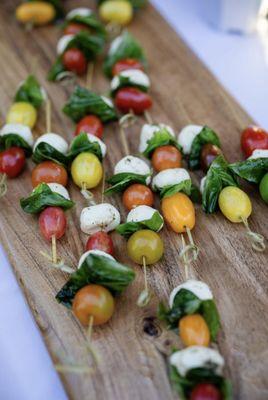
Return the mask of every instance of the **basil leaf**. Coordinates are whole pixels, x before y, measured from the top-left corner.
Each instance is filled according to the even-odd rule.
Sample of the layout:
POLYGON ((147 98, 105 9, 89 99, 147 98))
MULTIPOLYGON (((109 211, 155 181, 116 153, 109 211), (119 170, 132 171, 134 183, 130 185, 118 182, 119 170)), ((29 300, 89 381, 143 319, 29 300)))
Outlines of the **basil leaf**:
POLYGON ((33 153, 32 158, 34 162, 38 164, 46 160, 50 160, 63 165, 66 166, 68 165, 68 160, 67 156, 66 156, 54 148, 54 147, 47 143, 44 142, 40 142, 36 147, 33 153))
POLYGON ((247 159, 247 160, 235 163, 229 165, 229 167, 232 171, 234 173, 240 177, 252 183, 259 184, 262 178, 268 170, 268 158, 259 158, 255 159, 247 159))
POLYGON ((146 184, 146 179, 147 179, 149 175, 143 175, 131 173, 120 173, 112 176, 111 178, 107 179, 107 182, 111 184, 112 186, 105 191, 105 195, 110 195, 116 193, 122 192, 123 191, 129 186, 133 183, 137 183, 146 184))
POLYGON ((57 294, 56 299, 61 303, 67 307, 71 307, 73 299, 78 290, 89 284, 96 284, 104 286, 114 294, 121 294, 126 288, 135 278, 135 273, 133 269, 127 266, 121 264, 116 261, 106 257, 92 254, 89 254, 79 269, 72 274, 67 282, 57 294))
POLYGON ((32 153, 32 149, 29 145, 22 137, 17 134, 10 133, 0 137, 0 151, 2 151, 14 146, 22 148, 24 150, 26 157, 30 157, 32 153))
POLYGON ((22 101, 27 102, 31 104, 36 108, 38 109, 43 104, 44 98, 41 88, 41 87, 37 80, 33 75, 29 75, 27 78, 18 89, 15 95, 14 102, 18 102, 22 101))
POLYGON ((216 133, 210 128, 206 126, 204 126, 200 133, 197 135, 193 141, 191 148, 191 152, 188 160, 189 168, 193 170, 199 168, 200 164, 200 156, 202 148, 205 144, 212 144, 220 148, 221 146, 220 141, 216 133))
POLYGON ((203 208, 206 213, 212 213, 216 210, 218 203, 218 198, 220 193, 224 187, 229 186, 238 186, 235 178, 232 172, 229 168, 228 164, 222 154, 213 160, 213 161, 209 168, 206 178, 204 189, 202 196, 202 202, 203 208))
POLYGON ((161 188, 160 195, 161 199, 167 197, 169 197, 175 194, 176 193, 182 192, 189 196, 190 196, 191 192, 192 183, 190 179, 188 179, 183 181, 178 184, 172 185, 167 186, 162 189, 161 188))
POLYGON ((125 31, 122 35, 122 40, 115 52, 108 54, 104 62, 104 72, 108 77, 112 77, 112 69, 115 64, 122 59, 131 58, 135 59, 141 62, 145 67, 147 64, 142 47, 140 45, 129 32, 125 31))
POLYGON ((112 97, 113 95, 114 97, 116 93, 120 88, 127 87, 134 87, 139 89, 144 92, 148 92, 149 87, 133 82, 130 77, 123 76, 118 74, 119 84, 116 88, 117 89, 111 90, 112 97))
MULTIPOLYGON (((64 15, 64 9, 62 3, 62 1, 58 0, 45 0, 45 2, 52 4, 55 9, 56 13, 56 18, 62 18, 64 15)), ((31 2, 37 1, 39 0, 28 0, 26 1, 31 2)))
POLYGON ((189 388, 192 388, 191 382, 189 381, 185 378, 181 377, 177 370, 175 366, 170 365, 169 368, 169 377, 171 384, 172 387, 175 392, 178 393, 179 397, 180 400, 185 400, 189 397, 186 397, 186 393, 190 392, 189 391, 189 388))
POLYGON ((104 101, 102 97, 84 88, 77 86, 67 102, 63 108, 63 112, 71 118, 75 122, 77 122, 83 118, 86 114, 92 114, 97 116, 105 123, 117 120, 115 108, 110 106, 104 101))
POLYGON ((55 62, 52 66, 48 74, 47 79, 50 81, 55 81, 60 74, 65 71, 65 68, 62 61, 62 57, 60 56, 58 56, 55 62))
POLYGON ((179 149, 181 152, 181 148, 176 139, 170 134, 166 128, 159 128, 159 131, 155 132, 154 136, 149 140, 147 142, 147 146, 144 152, 143 153, 144 156, 150 159, 154 150, 161 146, 168 145, 172 145, 179 149))
POLYGON ((129 222, 122 224, 118 225, 116 229, 117 233, 118 233, 123 236, 129 236, 136 232, 136 231, 144 229, 149 229, 153 231, 158 232, 163 225, 163 219, 159 212, 157 211, 156 210, 150 219, 138 222, 129 222))
POLYGON ((20 199, 20 204, 22 209, 27 213, 34 214, 39 213, 43 210, 48 206, 57 206, 62 208, 66 210, 74 206, 74 203, 70 200, 69 200, 57 193, 53 192, 47 184, 41 183, 32 192, 29 197, 20 199))
POLYGON ((73 38, 68 44, 65 50, 67 50, 71 48, 76 48, 82 51, 84 55, 88 61, 91 61, 95 59, 97 55, 101 53, 104 47, 105 41, 103 37, 102 36, 98 36, 92 35, 89 33, 85 31, 80 31, 80 32, 76 34, 73 38))
POLYGON ((97 18, 95 14, 91 14, 87 16, 77 15, 76 15, 71 18, 68 18, 63 25, 63 27, 65 27, 70 23, 75 23, 82 24, 88 27, 92 31, 97 34, 101 36, 106 37, 106 31, 104 26, 101 21, 97 18))
POLYGON ((196 185, 192 183, 191 188, 190 198, 192 201, 193 202, 197 204, 202 204, 202 195, 199 189, 196 185))
POLYGON ((200 313, 204 318, 208 326, 210 333, 212 342, 213 341, 217 340, 216 339, 217 334, 220 328, 220 319, 218 311, 216 305, 213 300, 205 300, 201 302, 201 307, 199 311, 200 313))
POLYGON ((88 138, 87 133, 82 132, 74 138, 70 146, 69 153, 68 151, 67 157, 69 161, 72 161, 76 156, 82 152, 89 152, 94 154, 98 157, 101 162, 102 160, 102 154, 100 146, 98 142, 91 142, 88 138))

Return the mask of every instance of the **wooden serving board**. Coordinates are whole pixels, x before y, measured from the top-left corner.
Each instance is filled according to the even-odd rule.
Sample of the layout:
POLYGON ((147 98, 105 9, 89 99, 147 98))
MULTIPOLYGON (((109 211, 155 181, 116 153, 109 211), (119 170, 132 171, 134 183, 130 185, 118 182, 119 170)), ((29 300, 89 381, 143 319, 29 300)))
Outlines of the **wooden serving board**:
MULTIPOLYGON (((218 338, 218 346, 226 361, 226 373, 233 382, 235 399, 268 399, 267 380, 267 339, 268 335, 267 312, 268 301, 267 292, 267 251, 262 254, 253 252, 244 236, 244 226, 231 224, 220 214, 208 216, 197 206, 197 222, 193 233, 196 243, 201 247, 201 254, 192 271, 192 275, 206 281, 213 290, 222 321, 222 328, 218 338)), ((136 300, 143 283, 143 276, 139 267, 134 265, 138 277, 128 290, 117 301, 116 312, 110 323, 94 330, 93 342, 102 359, 100 366, 93 376, 60 375, 70 399, 149 400, 155 399, 168 400, 178 397, 171 390, 167 375, 166 356, 171 345, 180 345, 176 335, 167 331, 155 319, 157 305, 160 299, 166 301, 172 288, 184 280, 184 271, 177 255, 181 244, 179 236, 164 228, 162 235, 165 245, 165 256, 163 261, 149 270, 149 282, 155 293, 153 303, 144 309, 136 308, 136 300)), ((149 61, 154 103, 152 114, 154 121, 170 123, 178 132, 186 123, 207 124, 219 133, 226 156, 231 162, 242 157, 239 144, 240 130, 252 121, 228 94, 155 10, 150 6, 138 14, 129 29, 143 45, 149 61)), ((84 361, 85 332, 69 311, 55 301, 54 296, 67 279, 67 275, 49 268, 40 254, 40 250, 49 251, 49 246, 40 235, 36 218, 26 214, 20 208, 18 199, 31 191, 30 172, 34 164, 28 161, 28 166, 20 178, 10 181, 7 196, 0 201, 0 239, 4 246, 39 327, 51 356, 55 362, 62 362, 66 354, 78 362, 84 361)), ((75 126, 60 111, 71 89, 46 82, 46 74, 55 57, 55 50, 60 31, 58 27, 46 27, 27 32, 17 25, 14 16, 15 1, 3 0, 1 4, 0 27, 1 115, 4 120, 18 84, 33 69, 52 99, 52 130, 71 140, 75 126)), ((74 266, 82 253, 86 237, 79 229, 79 216, 84 204, 78 190, 70 184, 69 189, 77 207, 68 213, 68 232, 58 245, 59 254, 74 266)), ((106 173, 110 174, 114 165, 124 154, 117 125, 113 124, 105 130, 104 139, 109 149, 105 165, 106 173)), ((267 208, 255 190, 248 187, 253 203, 254 211, 250 220, 251 228, 267 236, 268 227, 267 208)), ((126 253, 126 242, 117 235, 113 234, 117 258, 122 262, 131 264, 126 253)), ((141 118, 139 124, 127 131, 131 152, 137 153, 140 128, 144 122, 141 118)), ((109 83, 102 75, 100 62, 96 67, 93 86, 95 91, 108 91, 109 83)), ((40 111, 35 137, 44 132, 45 126, 44 111, 40 111)), ((119 195, 109 200, 120 209, 123 219, 126 215, 119 195)), ((78 1, 66 1, 66 7, 71 8, 78 5, 78 1)), ((79 1, 79 5, 90 5, 89 1, 79 1)), ((94 192, 100 201, 100 189, 94 192)))

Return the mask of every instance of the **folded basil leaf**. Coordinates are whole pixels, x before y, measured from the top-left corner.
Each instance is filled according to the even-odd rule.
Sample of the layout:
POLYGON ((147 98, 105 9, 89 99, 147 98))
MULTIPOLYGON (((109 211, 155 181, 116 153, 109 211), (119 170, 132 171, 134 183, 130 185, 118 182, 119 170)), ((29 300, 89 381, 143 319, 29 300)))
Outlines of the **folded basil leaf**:
POLYGON ((220 148, 221 147, 219 138, 215 132, 210 128, 206 126, 204 126, 200 133, 197 135, 193 141, 191 148, 191 152, 188 160, 189 168, 193 170, 199 168, 200 164, 200 156, 202 148, 205 144, 212 144, 220 148))
POLYGON ((259 184, 262 178, 268 171, 268 158, 257 158, 255 159, 247 159, 247 160, 231 164, 229 166, 232 172, 251 183, 259 184))
POLYGON ((119 84, 114 90, 111 90, 111 95, 114 96, 118 90, 124 87, 134 87, 144 92, 148 92, 148 86, 146 86, 133 82, 130 77, 123 76, 118 74, 119 84))
POLYGON ((122 39, 119 45, 116 49, 112 54, 108 54, 104 62, 104 72, 108 77, 112 77, 112 69, 115 64, 119 61, 123 59, 132 58, 141 62, 145 67, 147 64, 142 47, 140 45, 129 32, 125 31, 122 35, 122 39))
POLYGON ((181 152, 181 148, 176 139, 174 136, 172 136, 166 128, 159 128, 159 131, 156 132, 151 139, 147 141, 147 146, 144 152, 143 153, 144 157, 151 158, 152 154, 157 148, 161 146, 170 145, 174 146, 180 150, 181 152))
POLYGON ((0 151, 6 150, 7 149, 11 147, 19 147, 23 149, 27 158, 32 155, 32 149, 29 145, 22 137, 17 134, 10 133, 0 137, 0 151))
POLYGON ((93 92, 79 86, 77 86, 67 102, 63 108, 63 112, 71 118, 75 122, 79 122, 85 115, 92 114, 97 116, 105 123, 117 120, 117 115, 114 107, 112 107, 104 101, 102 97, 98 95, 93 92))
POLYGON ((217 334, 220 328, 220 319, 218 311, 214 301, 212 300, 205 300, 201 302, 201 307, 199 311, 200 313, 204 318, 208 326, 210 332, 211 340, 215 342, 217 334))
POLYGON ((143 175, 131 173, 120 173, 112 176, 111 178, 107 179, 107 182, 111 184, 112 186, 105 191, 105 195, 110 195, 124 191, 127 187, 134 183, 146 184, 146 179, 147 179, 149 175, 143 175))
POLYGON ((102 160, 102 154, 100 146, 98 142, 91 142, 88 138, 87 133, 82 132, 77 136, 73 139, 72 143, 71 143, 69 151, 67 155, 68 160, 71 161, 79 154, 82 152, 89 152, 94 154, 98 157, 101 162, 102 160))
POLYGON ((94 60, 95 59, 97 55, 101 53, 104 47, 105 41, 103 37, 102 36, 98 36, 92 35, 89 33, 85 31, 80 31, 80 32, 76 34, 73 38, 68 44, 66 48, 66 50, 72 48, 76 48, 82 51, 82 52, 88 61, 94 60))
POLYGON ((56 206, 60 207, 65 210, 66 210, 74 206, 74 203, 70 200, 67 199, 61 195, 57 193, 52 191, 48 185, 44 183, 41 183, 34 189, 30 196, 26 198, 22 198, 20 201, 21 208, 27 213, 34 214, 39 213, 47 207, 50 206, 56 206))
POLYGON ((44 98, 41 87, 37 80, 33 75, 29 75, 25 81, 20 85, 15 95, 14 101, 17 102, 22 101, 27 102, 31 104, 36 108, 38 109, 43 104, 44 98))
POLYGON ((63 25, 64 29, 68 24, 72 23, 76 23, 84 25, 89 28, 94 33, 101 36, 106 37, 107 33, 105 28, 101 21, 97 18, 95 14, 91 14, 86 16, 80 15, 75 15, 72 17, 67 19, 63 25))
MULTIPOLYGON (((56 19, 61 18, 64 16, 64 9, 61 0, 45 0, 46 3, 50 3, 55 9, 56 13, 56 19)), ((31 2, 37 1, 39 0, 28 0, 26 1, 31 2)))
POLYGON ((213 213, 217 209, 218 203, 218 198, 223 188, 227 186, 238 186, 237 182, 233 173, 230 169, 228 164, 223 155, 221 155, 215 158, 210 166, 206 176, 206 179, 202 196, 202 204, 203 208, 206 213, 213 213))
POLYGON ((186 179, 178 184, 172 185, 167 186, 162 189, 161 188, 160 195, 161 199, 167 197, 169 197, 177 193, 182 192, 189 196, 191 195, 191 193, 192 183, 190 179, 186 179))
POLYGON ((59 75, 65 71, 65 68, 62 61, 62 57, 60 56, 58 56, 55 62, 52 66, 48 74, 47 79, 50 81, 55 81, 58 77, 59 75))
POLYGON ((202 195, 199 189, 196 185, 192 183, 191 188, 191 192, 189 196, 193 203, 200 204, 202 204, 202 195))
POLYGON ((153 231, 158 232, 161 228, 163 225, 163 219, 159 212, 155 211, 151 218, 147 220, 136 222, 127 222, 123 224, 120 224, 116 229, 117 233, 118 233, 123 236, 129 236, 136 232, 136 231, 144 229, 149 229, 153 231))
POLYGON ((48 160, 53 161, 57 163, 62 164, 66 167, 68 164, 68 160, 67 156, 66 156, 54 148, 54 147, 47 143, 44 142, 40 142, 36 147, 33 153, 32 158, 34 162, 38 164, 42 162, 43 161, 48 160))
POLYGON ((79 269, 72 274, 67 282, 57 294, 56 299, 61 303, 67 307, 71 307, 73 299, 78 290, 89 284, 97 284, 106 287, 114 295, 122 293, 126 288, 135 278, 135 273, 133 269, 107 257, 91 254, 89 254, 79 269))

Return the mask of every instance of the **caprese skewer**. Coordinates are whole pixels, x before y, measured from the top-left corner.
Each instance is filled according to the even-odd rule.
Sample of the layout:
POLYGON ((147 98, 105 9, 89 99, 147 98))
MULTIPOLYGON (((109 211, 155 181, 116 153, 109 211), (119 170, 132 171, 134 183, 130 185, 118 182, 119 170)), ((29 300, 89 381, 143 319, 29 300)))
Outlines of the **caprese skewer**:
POLYGON ((34 26, 43 26, 48 24, 52 22, 57 19, 62 18, 64 14, 64 11, 61 0, 44 0, 38 1, 26 1, 19 5, 16 9, 16 18, 18 22, 26 26, 28 29, 34 26))

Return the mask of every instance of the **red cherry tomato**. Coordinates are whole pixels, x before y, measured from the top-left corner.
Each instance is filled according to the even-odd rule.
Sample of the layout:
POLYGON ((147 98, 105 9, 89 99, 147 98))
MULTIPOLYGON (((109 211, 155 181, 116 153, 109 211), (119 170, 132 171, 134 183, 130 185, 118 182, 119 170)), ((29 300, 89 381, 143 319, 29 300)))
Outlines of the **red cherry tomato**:
POLYGON ((25 164, 25 155, 24 150, 18 147, 12 147, 8 149, 7 149, 0 153, 0 173, 6 174, 9 178, 14 178, 18 176, 21 172, 25 164))
POLYGON ((98 137, 101 138, 103 133, 103 125, 101 121, 97 116, 93 115, 88 115, 81 119, 77 125, 75 133, 75 135, 77 135, 82 132, 84 132, 89 133, 98 137))
POLYGON ((222 398, 221 394, 218 388, 212 384, 208 383, 201 383, 197 385, 196 385, 192 391, 190 395, 190 400, 221 400, 222 398))
POLYGON ((127 188, 124 192, 122 200, 123 204, 126 208, 126 209, 130 211, 132 209, 138 206, 143 205, 151 206, 153 205, 154 197, 152 190, 148 187, 144 185, 140 184, 133 184, 127 188))
POLYGON ((133 69, 141 70, 143 71, 144 69, 142 63, 135 59, 129 58, 118 61, 113 67, 112 72, 113 77, 114 76, 117 75, 122 72, 126 70, 133 69))
POLYGON ((252 152, 256 149, 268 149, 268 133, 263 129, 259 127, 255 126, 249 126, 242 132, 241 137, 241 147, 246 156, 247 157, 251 156, 252 152))
POLYGON ((64 35, 72 34, 75 35, 80 32, 83 31, 88 30, 88 29, 85 25, 77 23, 71 23, 67 25, 64 30, 64 35))
POLYGON ((45 161, 39 164, 33 169, 31 178, 32 182, 32 186, 35 187, 41 183, 58 183, 64 186, 68 185, 67 184, 68 178, 67 172, 63 166, 51 161, 45 161))
POLYGON ((152 106, 152 101, 151 97, 147 94, 136 88, 132 87, 125 87, 117 91, 115 98, 115 103, 118 109, 124 113, 128 113, 131 109, 135 114, 139 115, 143 113, 152 106))
POLYGON ((69 71, 76 73, 77 75, 81 75, 85 73, 87 68, 87 61, 83 53, 83 52, 78 49, 73 48, 66 51, 63 56, 63 63, 65 68, 69 71))
POLYGON ((40 230, 45 239, 50 241, 53 235, 55 235, 56 239, 60 239, 64 234, 66 230, 67 221, 63 210, 59 207, 48 207, 42 211, 39 217, 39 224, 40 230))
POLYGON ((180 168, 181 166, 182 160, 182 156, 179 150, 175 147, 171 145, 165 145, 159 147, 153 152, 152 159, 152 165, 156 172, 159 172, 166 169, 175 168, 180 168))
POLYGON ((112 240, 110 236, 105 232, 100 231, 93 234, 91 235, 88 240, 86 244, 86 251, 93 250, 100 250, 112 255, 114 254, 114 249, 112 240))

